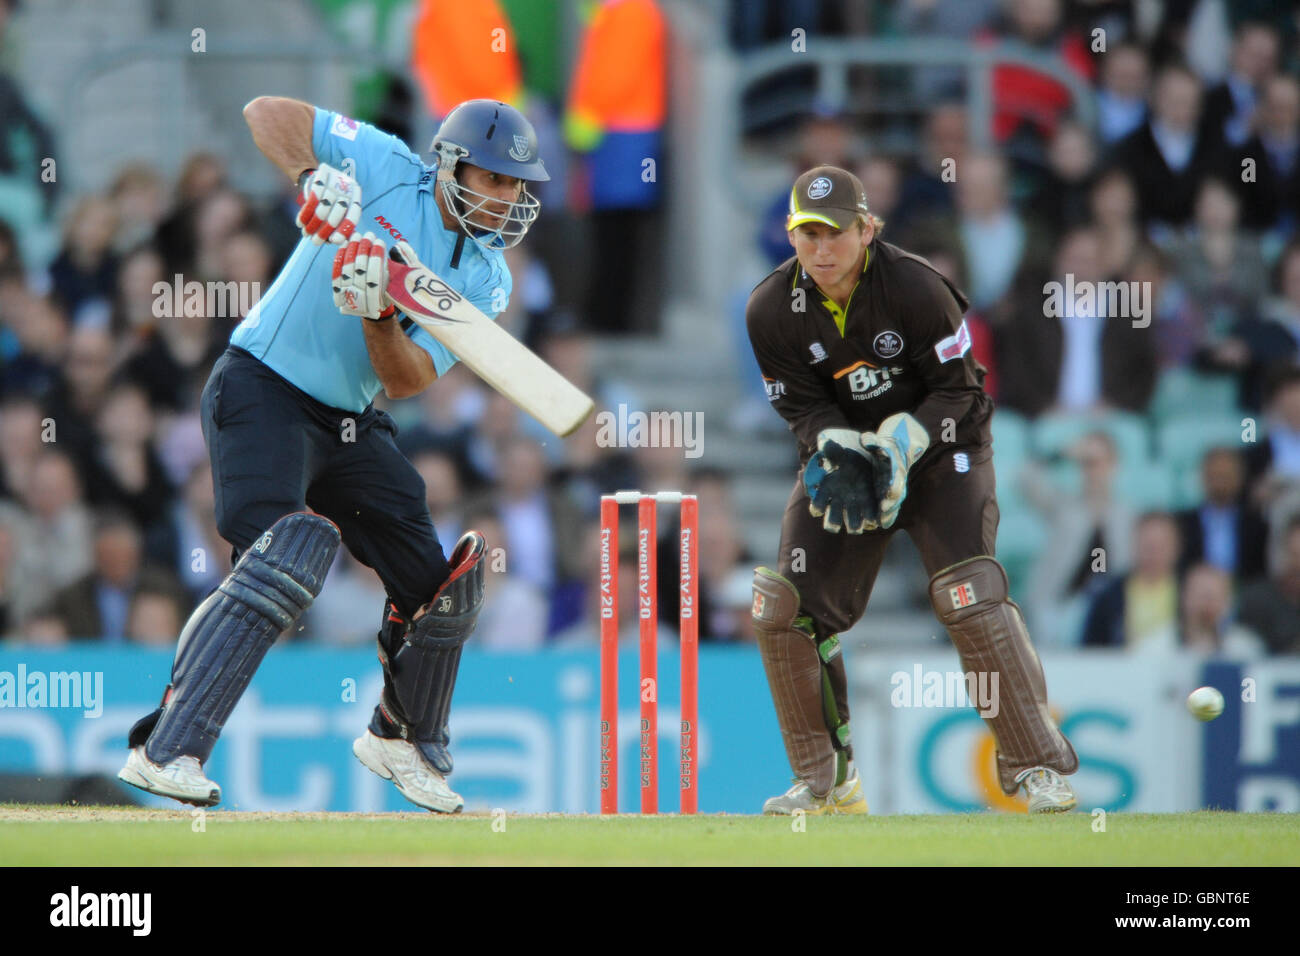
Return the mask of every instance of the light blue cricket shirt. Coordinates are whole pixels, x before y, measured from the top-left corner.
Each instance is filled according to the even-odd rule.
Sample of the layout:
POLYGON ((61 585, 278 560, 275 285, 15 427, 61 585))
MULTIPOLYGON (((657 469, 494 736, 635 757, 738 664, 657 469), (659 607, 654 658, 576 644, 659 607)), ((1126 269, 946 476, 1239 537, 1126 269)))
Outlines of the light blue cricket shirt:
MULTIPOLYGON (((484 250, 467 238, 453 267, 459 232, 445 229, 434 196, 436 168, 428 166, 400 140, 373 127, 323 109, 315 109, 313 147, 317 160, 353 175, 362 188, 363 209, 356 233, 372 232, 391 248, 402 237, 411 244, 421 261, 469 299, 479 310, 494 318, 504 309, 512 289, 512 279, 500 250, 484 250)), ((343 315, 334 305, 331 290, 332 264, 339 247, 332 244, 318 246, 303 238, 266 293, 232 333, 231 344, 247 350, 301 390, 328 406, 361 413, 383 389, 367 353, 361 317, 343 315)), ((444 375, 458 359, 424 330, 413 326, 405 333, 431 355, 438 375, 444 375)))

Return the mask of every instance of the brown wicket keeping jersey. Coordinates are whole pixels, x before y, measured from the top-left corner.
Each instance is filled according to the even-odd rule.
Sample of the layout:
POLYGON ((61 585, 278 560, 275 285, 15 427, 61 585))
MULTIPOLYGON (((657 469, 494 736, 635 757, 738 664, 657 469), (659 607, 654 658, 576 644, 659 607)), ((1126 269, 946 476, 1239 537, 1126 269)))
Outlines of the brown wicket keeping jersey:
POLYGON ((826 297, 792 256, 751 292, 746 311, 748 334, 772 404, 799 439, 801 462, 810 457, 822 429, 839 427, 863 431, 875 430, 883 419, 900 411, 912 414, 929 432, 931 444, 918 469, 940 448, 988 446, 991 441, 989 427, 993 406, 982 385, 986 370, 972 357, 970 331, 963 319, 968 299, 925 260, 877 238, 870 244, 863 273, 844 310, 826 297))

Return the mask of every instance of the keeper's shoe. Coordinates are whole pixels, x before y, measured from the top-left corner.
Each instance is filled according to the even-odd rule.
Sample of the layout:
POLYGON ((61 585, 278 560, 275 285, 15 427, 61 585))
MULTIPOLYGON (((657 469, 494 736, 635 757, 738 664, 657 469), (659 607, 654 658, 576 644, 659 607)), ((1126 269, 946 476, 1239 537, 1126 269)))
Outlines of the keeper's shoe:
POLYGON ((206 777, 198 758, 191 756, 180 756, 163 765, 155 764, 147 757, 144 744, 130 750, 127 762, 117 775, 119 779, 142 790, 201 807, 213 806, 221 801, 221 789, 216 783, 206 777))
POLYGON ((392 780, 401 794, 412 803, 434 812, 445 813, 459 813, 465 805, 463 799, 449 788, 443 775, 427 763, 413 744, 401 739, 380 738, 367 729, 353 744, 353 753, 369 770, 386 779, 392 780))
POLYGON ((766 815, 791 815, 798 810, 810 815, 863 814, 868 812, 867 802, 863 794, 858 773, 854 769, 848 778, 825 797, 815 796, 805 781, 797 780, 784 794, 770 798, 765 802, 762 813, 766 815))
POLYGON ((806 782, 802 780, 798 780, 783 794, 770 798, 763 804, 763 815, 793 815, 797 810, 812 815, 830 814, 834 809, 826 797, 819 797, 813 794, 806 782))
POLYGON ((1077 805, 1077 798, 1072 788, 1062 775, 1048 767, 1033 767, 1021 772, 1015 779, 1028 798, 1028 812, 1034 814, 1064 812, 1071 810, 1077 805))
POLYGON ((854 767, 844 783, 831 790, 830 800, 834 808, 831 812, 838 814, 869 814, 868 804, 862 789, 858 773, 854 767))

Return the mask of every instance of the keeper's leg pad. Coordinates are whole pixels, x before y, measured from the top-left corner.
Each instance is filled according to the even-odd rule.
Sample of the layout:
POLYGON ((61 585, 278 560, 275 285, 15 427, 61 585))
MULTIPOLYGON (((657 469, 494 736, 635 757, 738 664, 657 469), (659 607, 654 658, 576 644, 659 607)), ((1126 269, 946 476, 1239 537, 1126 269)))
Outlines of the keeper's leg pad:
POLYGON ((144 742, 148 759, 160 765, 185 754, 206 762, 225 723, 275 638, 296 623, 319 593, 341 540, 338 528, 330 520, 310 513, 294 513, 281 518, 244 553, 224 581, 191 615, 180 636, 169 686, 161 708, 132 727, 127 741, 132 748, 144 742))
POLYGON ((379 654, 386 678, 379 711, 404 739, 411 741, 435 769, 446 776, 454 767, 447 746, 449 742, 448 719, 463 646, 473 630, 484 599, 486 541, 478 531, 467 531, 459 540, 450 559, 451 575, 398 641, 387 627, 381 632, 379 654))
MULTIPOLYGON (((800 600, 797 589, 790 581, 769 568, 758 567, 754 574, 752 618, 764 667, 769 683, 789 763, 796 776, 807 783, 814 794, 824 797, 836 785, 840 761, 836 758, 840 747, 834 730, 837 726, 842 728, 843 743, 847 745, 847 724, 831 724, 831 715, 838 715, 830 679, 823 673, 824 663, 814 636, 796 624, 800 600)), ((838 643, 831 639, 828 645, 838 654, 838 643)))
POLYGON ((990 556, 976 556, 938 572, 930 581, 930 596, 936 615, 947 629, 967 673, 986 674, 989 688, 995 674, 998 682, 993 704, 982 716, 996 738, 999 780, 1004 793, 1015 794, 1017 773, 1041 765, 1067 775, 1078 769, 1078 758, 1072 746, 1052 720, 1048 709, 1044 674, 1018 606, 1009 599, 1007 577, 1000 563, 990 556))

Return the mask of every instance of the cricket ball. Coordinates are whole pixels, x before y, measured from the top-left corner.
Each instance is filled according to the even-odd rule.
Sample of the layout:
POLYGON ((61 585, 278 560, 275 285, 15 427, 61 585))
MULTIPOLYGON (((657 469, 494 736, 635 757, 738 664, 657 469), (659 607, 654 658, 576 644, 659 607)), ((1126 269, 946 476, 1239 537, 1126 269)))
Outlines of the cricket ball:
POLYGON ((1218 717, 1224 711, 1225 701, 1221 692, 1213 687, 1203 686, 1191 692, 1187 699, 1187 707, 1190 713, 1200 721, 1209 721, 1218 717))

